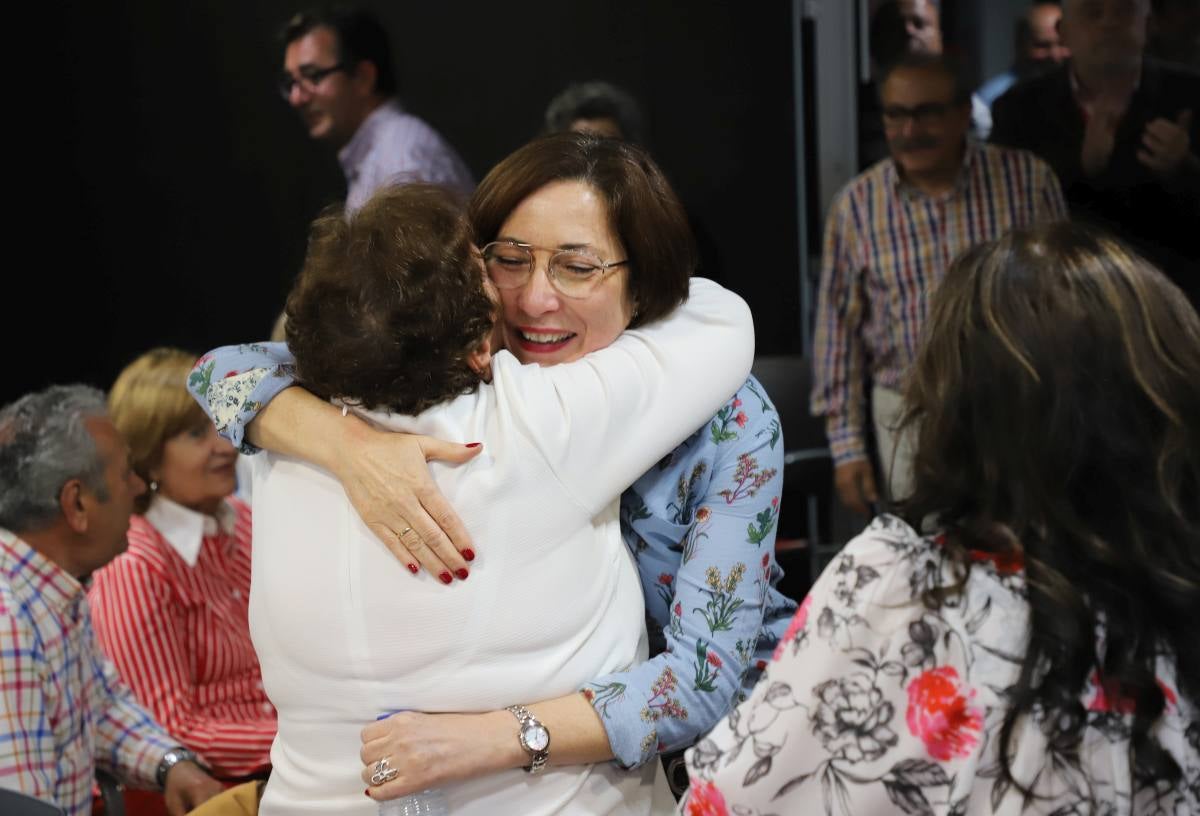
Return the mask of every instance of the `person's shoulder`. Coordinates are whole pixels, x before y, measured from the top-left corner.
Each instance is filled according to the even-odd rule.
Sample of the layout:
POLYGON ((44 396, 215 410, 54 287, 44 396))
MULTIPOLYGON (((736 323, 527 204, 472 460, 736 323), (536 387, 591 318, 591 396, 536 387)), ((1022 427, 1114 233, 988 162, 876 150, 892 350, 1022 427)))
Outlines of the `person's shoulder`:
POLYGON ((978 143, 978 147, 987 162, 995 166, 1011 166, 1015 165, 1023 169, 1027 168, 1035 174, 1049 175, 1054 173, 1052 167, 1043 159, 1030 150, 1024 148, 1001 145, 990 143, 978 143))
POLYGON ((1028 105, 1034 105, 1061 94, 1062 90, 1069 87, 1068 68, 1064 65, 1044 73, 1017 80, 993 102, 993 109, 1019 108, 1028 105))
MULTIPOLYGON (((11 643, 26 644, 36 640, 36 632, 29 604, 23 601, 13 589, 7 577, 0 575, 0 643, 11 644, 11 643)), ((4 649, 12 648, 7 644, 4 649)))

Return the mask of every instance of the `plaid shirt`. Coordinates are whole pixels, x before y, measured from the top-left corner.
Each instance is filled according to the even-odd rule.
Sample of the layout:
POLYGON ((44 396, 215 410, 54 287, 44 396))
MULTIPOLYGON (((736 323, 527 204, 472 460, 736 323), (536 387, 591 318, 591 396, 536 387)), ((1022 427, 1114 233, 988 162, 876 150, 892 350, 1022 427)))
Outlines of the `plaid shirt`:
POLYGON ((813 415, 823 415, 835 464, 866 458, 864 385, 868 375, 874 384, 896 389, 913 361, 932 292, 954 259, 975 244, 998 238, 1012 228, 1065 219, 1068 213, 1058 180, 1048 165, 1028 152, 995 147, 970 141, 956 187, 944 196, 929 196, 903 182, 892 159, 885 159, 855 178, 836 196, 827 219, 815 333, 814 374, 811 408, 813 415))
POLYGON ((96 764, 135 786, 154 788, 157 767, 166 751, 178 745, 135 700, 95 643, 83 584, 7 530, 0 529, 0 785, 55 803, 69 814, 90 814, 96 764))

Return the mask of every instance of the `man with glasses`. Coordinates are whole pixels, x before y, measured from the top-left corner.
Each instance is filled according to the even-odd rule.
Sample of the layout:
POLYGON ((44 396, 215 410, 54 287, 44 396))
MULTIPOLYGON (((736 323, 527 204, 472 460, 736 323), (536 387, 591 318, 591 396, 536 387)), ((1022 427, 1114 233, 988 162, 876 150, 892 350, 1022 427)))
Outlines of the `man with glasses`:
POLYGON ((895 434, 900 402, 898 390, 907 368, 912 363, 930 296, 954 258, 976 244, 997 238, 1011 228, 1066 218, 1066 207, 1057 179, 1047 164, 1027 152, 993 147, 967 138, 971 122, 970 92, 957 68, 943 55, 911 54, 898 61, 883 77, 880 94, 884 129, 891 156, 850 181, 835 197, 827 219, 816 325, 812 413, 826 416, 827 433, 835 465, 835 483, 840 499, 850 509, 863 515, 880 498, 867 449, 868 428, 874 430, 887 495, 893 499, 906 497, 910 481, 912 442, 895 434), (869 380, 871 416, 867 417, 869 380))
POLYGON ((1067 63, 1050 73, 1017 85, 996 101, 994 143, 1030 150, 1049 162, 1061 180, 1074 217, 1107 229, 1130 243, 1160 267, 1200 306, 1200 143, 1200 73, 1145 57, 1150 0, 1065 0, 1059 25, 1063 42, 1072 52, 1067 63))
POLYGON ((403 110, 395 97, 396 87, 387 35, 379 21, 367 12, 352 8, 299 13, 289 21, 282 35, 285 48, 283 69, 278 82, 281 95, 300 115, 311 137, 328 143, 335 148, 347 180, 347 209, 357 210, 381 185, 416 180, 441 185, 468 195, 474 186, 469 170, 453 148, 427 123, 403 110))

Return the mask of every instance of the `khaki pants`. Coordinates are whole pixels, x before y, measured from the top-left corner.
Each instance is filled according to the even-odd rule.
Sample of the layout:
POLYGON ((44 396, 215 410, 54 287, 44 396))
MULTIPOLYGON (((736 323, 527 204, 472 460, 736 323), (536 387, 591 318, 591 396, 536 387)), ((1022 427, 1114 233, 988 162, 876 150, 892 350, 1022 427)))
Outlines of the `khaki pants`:
POLYGON ((912 429, 904 433, 897 433, 896 429, 901 416, 902 398, 898 392, 882 386, 874 386, 872 390, 872 412, 883 481, 880 492, 891 502, 911 495, 913 484, 913 461, 915 441, 912 429))

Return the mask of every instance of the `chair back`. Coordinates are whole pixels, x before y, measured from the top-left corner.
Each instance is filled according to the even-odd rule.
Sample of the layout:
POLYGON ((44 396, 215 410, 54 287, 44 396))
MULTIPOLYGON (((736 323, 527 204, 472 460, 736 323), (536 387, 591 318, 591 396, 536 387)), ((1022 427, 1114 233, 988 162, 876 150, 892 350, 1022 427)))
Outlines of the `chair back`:
POLYGON ((65 811, 56 805, 16 791, 0 788, 0 813, 4 816, 65 816, 65 811))

